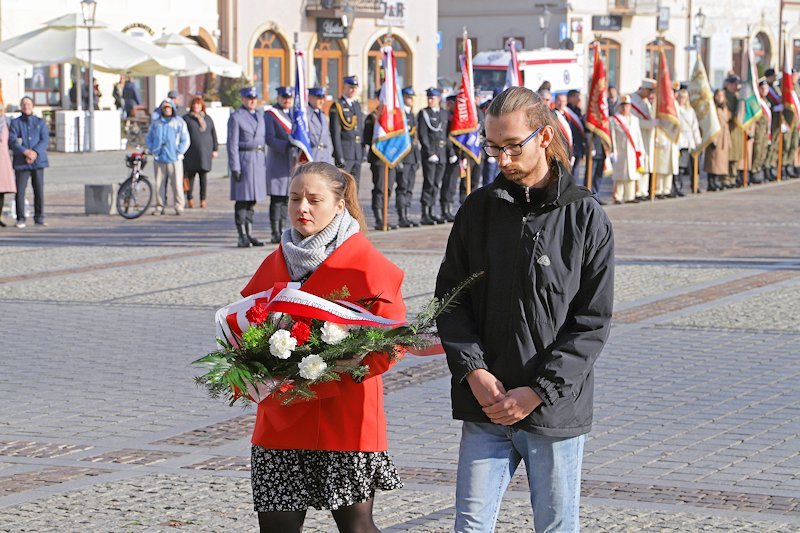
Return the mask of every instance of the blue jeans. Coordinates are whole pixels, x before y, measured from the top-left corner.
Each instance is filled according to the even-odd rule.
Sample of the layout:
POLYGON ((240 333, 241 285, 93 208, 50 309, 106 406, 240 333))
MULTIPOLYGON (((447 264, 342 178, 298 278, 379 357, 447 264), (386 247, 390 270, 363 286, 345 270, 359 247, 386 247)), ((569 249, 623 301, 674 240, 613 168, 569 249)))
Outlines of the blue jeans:
POLYGON ((547 437, 505 426, 488 423, 463 422, 457 476, 455 529, 457 533, 494 531, 502 499, 520 460, 524 460, 530 489, 535 531, 566 533, 579 531, 580 478, 585 435, 569 438, 547 437))

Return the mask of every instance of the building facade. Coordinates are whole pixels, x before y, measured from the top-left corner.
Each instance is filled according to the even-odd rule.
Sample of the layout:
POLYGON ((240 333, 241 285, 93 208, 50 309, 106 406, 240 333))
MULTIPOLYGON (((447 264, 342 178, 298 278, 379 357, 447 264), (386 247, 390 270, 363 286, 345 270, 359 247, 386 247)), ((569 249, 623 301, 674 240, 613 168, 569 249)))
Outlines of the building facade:
POLYGON ((761 0, 749 3, 732 0, 539 0, 508 0, 498 5, 479 0, 439 0, 439 28, 444 46, 439 56, 439 76, 450 81, 458 80, 456 56, 463 28, 467 27, 475 51, 499 50, 508 37, 519 39, 525 49, 554 48, 572 48, 579 54, 590 78, 592 42, 600 43, 611 83, 625 93, 637 89, 642 78, 655 76, 658 46, 663 46, 674 80, 688 80, 697 53, 701 54, 713 86, 719 87, 729 72, 743 73, 746 42, 751 42, 759 72, 771 67, 781 69, 782 34, 791 47, 794 66, 800 70, 800 5, 780 0, 761 0))
POLYGON ((268 102, 275 99, 275 87, 294 84, 294 44, 305 53, 308 85, 324 85, 332 99, 338 97, 342 90, 342 77, 355 74, 361 81, 361 98, 370 108, 376 105, 376 90, 381 84, 381 47, 391 41, 397 60, 398 86, 416 86, 418 95, 424 88, 436 84, 436 46, 437 0, 404 0, 384 1, 362 0, 307 0, 297 3, 298 9, 286 9, 286 1, 272 0, 220 0, 218 6, 220 17, 220 51, 244 67, 246 74, 255 84, 263 101, 268 102))

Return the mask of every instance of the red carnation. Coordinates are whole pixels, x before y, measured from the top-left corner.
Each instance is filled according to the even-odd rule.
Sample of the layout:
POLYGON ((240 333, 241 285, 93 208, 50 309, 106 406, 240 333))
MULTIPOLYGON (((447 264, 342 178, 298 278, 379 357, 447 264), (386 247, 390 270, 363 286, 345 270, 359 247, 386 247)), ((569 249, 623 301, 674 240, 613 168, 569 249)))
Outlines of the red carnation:
POLYGON ((266 321, 268 317, 268 311, 266 307, 261 304, 257 304, 249 309, 246 313, 246 317, 250 323, 255 325, 259 325, 266 321))
POLYGON ((311 329, 310 325, 304 322, 300 322, 298 321, 293 324, 290 331, 291 336, 297 340, 297 345, 300 346, 304 345, 309 339, 311 334, 311 329))

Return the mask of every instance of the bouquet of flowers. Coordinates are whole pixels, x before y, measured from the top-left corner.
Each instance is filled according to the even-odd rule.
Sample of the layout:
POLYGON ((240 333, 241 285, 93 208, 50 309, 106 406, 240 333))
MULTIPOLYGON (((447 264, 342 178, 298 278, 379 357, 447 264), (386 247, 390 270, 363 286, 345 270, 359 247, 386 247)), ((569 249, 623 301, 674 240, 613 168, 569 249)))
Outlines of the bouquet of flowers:
POLYGON ((379 298, 375 297, 359 301, 360 306, 343 299, 350 296, 346 286, 325 298, 301 291, 296 283, 282 284, 234 303, 217 311, 217 340, 219 349, 193 362, 206 368, 206 373, 196 378, 196 382, 206 388, 213 398, 225 397, 231 406, 237 402, 259 402, 271 394, 276 394, 285 405, 297 400, 315 398, 312 384, 341 379, 341 374, 349 374, 356 382, 367 376, 371 370, 362 360, 370 353, 382 353, 394 360, 407 351, 423 349, 431 344, 436 318, 456 301, 457 295, 479 277, 479 272, 467 279, 441 300, 435 298, 429 302, 411 323, 405 324, 372 314, 369 310, 379 298))

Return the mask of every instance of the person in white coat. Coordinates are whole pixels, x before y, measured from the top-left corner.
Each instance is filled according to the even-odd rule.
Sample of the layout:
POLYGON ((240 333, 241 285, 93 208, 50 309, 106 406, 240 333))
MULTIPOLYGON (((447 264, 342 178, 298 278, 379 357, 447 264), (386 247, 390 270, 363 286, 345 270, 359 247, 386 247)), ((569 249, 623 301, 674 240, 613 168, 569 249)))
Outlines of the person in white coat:
POLYGON ((652 157, 654 153, 654 145, 655 131, 658 121, 655 117, 655 111, 651 102, 657 83, 655 79, 646 78, 642 80, 639 90, 630 96, 632 114, 638 119, 642 137, 644 179, 638 180, 637 198, 644 199, 649 197, 650 174, 654 171, 652 167, 652 157))
POLYGON ((677 108, 681 129, 678 145, 679 151, 679 171, 674 181, 671 196, 684 196, 683 190, 683 175, 692 177, 693 173, 692 154, 697 151, 702 141, 702 138, 696 113, 690 104, 688 91, 685 87, 678 90, 677 101, 677 108))
POLYGON ((613 168, 614 191, 613 196, 615 205, 625 202, 638 202, 636 195, 637 183, 646 177, 641 174, 644 170, 644 160, 646 156, 644 152, 644 144, 638 118, 632 114, 631 95, 622 95, 617 106, 618 113, 611 117, 613 150, 610 157, 613 168))
POLYGON ((661 124, 665 126, 669 125, 671 131, 672 137, 668 133, 668 129, 656 126, 654 136, 654 148, 655 154, 651 167, 652 171, 655 175, 655 197, 658 199, 664 199, 671 194, 673 187, 673 177, 679 173, 679 151, 678 147, 679 131, 677 128, 673 129, 672 125, 662 120, 661 124), (677 132, 678 136, 674 136, 677 132))

